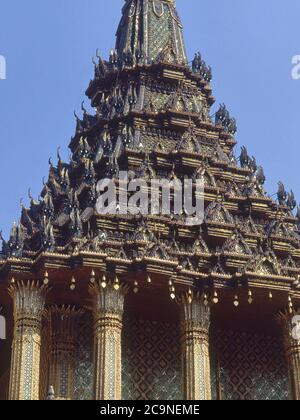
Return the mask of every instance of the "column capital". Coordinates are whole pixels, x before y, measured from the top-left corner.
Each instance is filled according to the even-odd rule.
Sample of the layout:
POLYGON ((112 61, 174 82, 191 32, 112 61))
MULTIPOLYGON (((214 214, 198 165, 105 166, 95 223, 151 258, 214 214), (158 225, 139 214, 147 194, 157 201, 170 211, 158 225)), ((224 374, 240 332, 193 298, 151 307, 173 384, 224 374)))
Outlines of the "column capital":
POLYGON ((84 313, 84 310, 81 308, 77 308, 76 306, 68 305, 59 305, 53 304, 55 305, 51 305, 47 306, 46 310, 47 312, 53 319, 63 321, 76 319, 76 318, 84 313))
POLYGON ((75 306, 60 305, 52 305, 47 307, 46 311, 48 315, 50 322, 51 337, 59 341, 63 341, 65 344, 69 341, 74 342, 74 336, 76 333, 76 323, 82 314, 83 316, 84 310, 80 308, 76 308, 75 306))
POLYGON ((126 284, 115 283, 111 281, 104 283, 100 281, 95 281, 89 288, 89 292, 93 297, 93 305, 94 315, 109 314, 119 316, 123 316, 125 295, 127 294, 128 288, 126 284))
POLYGON ((19 280, 20 281, 15 281, 9 286, 8 291, 13 300, 14 306, 14 311, 15 321, 24 316, 28 318, 28 316, 40 318, 44 311, 46 296, 49 290, 48 285, 42 284, 38 281, 32 280, 25 281, 19 280))
POLYGON ((209 330, 210 326, 210 319, 211 311, 209 302, 205 295, 198 292, 194 292, 190 293, 185 293, 179 296, 177 300, 181 308, 181 321, 186 324, 190 324, 194 326, 205 330, 209 330))

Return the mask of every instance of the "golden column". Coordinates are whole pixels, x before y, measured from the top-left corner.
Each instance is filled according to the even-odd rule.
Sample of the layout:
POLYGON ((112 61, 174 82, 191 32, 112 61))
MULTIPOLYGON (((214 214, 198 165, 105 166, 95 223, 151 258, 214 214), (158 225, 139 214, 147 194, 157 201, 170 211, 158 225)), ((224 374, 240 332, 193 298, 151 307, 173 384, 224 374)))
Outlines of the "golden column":
POLYGON ((300 400, 300 324, 300 309, 297 313, 295 310, 291 309, 279 314, 277 318, 282 328, 283 334, 284 349, 288 365, 291 388, 294 400, 300 400))
POLYGON ((40 396, 39 394, 41 339, 41 331, 42 317, 44 309, 47 290, 47 286, 43 285, 36 281, 19 281, 14 283, 9 287, 9 292, 13 300, 14 316, 14 332, 12 348, 11 368, 10 377, 9 400, 39 400, 40 396))
POLYGON ((117 282, 106 282, 105 275, 101 281, 94 281, 90 288, 90 292, 93 297, 94 331, 94 400, 120 400, 122 396, 121 388, 122 384, 121 338, 123 323, 124 300, 127 288, 117 282))
POLYGON ((179 302, 181 309, 181 330, 182 352, 183 388, 183 396, 184 400, 211 400, 211 386, 210 367, 209 344, 210 314, 210 308, 207 299, 200 294, 196 293, 189 293, 181 296, 179 302))
POLYGON ((51 357, 50 362, 49 385, 53 387, 56 399, 61 400, 74 400, 75 378, 75 366, 77 343, 77 328, 80 315, 82 315, 83 311, 70 306, 59 306, 55 305, 50 307, 48 311, 50 322, 51 344, 51 357))

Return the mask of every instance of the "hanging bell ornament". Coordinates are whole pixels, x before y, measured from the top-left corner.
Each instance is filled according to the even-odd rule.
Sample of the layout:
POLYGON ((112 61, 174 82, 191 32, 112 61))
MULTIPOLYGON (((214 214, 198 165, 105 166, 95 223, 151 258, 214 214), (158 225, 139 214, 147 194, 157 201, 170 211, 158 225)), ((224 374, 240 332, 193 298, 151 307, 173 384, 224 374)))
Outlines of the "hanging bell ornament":
POLYGON ((189 288, 188 293, 188 300, 189 304, 191 304, 193 300, 193 294, 191 288, 189 288))
POLYGON ((106 277, 104 274, 102 277, 101 286, 104 290, 107 286, 107 282, 106 277))
POLYGON ((92 270, 91 275, 90 281, 93 285, 95 283, 95 279, 96 275, 94 270, 92 270))
POLYGON ((238 307, 239 305, 239 300, 237 295, 235 295, 233 304, 234 304, 235 307, 238 307))
POLYGON ((113 286, 116 291, 118 291, 120 288, 120 283, 118 278, 117 276, 115 277, 114 286, 113 286))
POLYGON ((217 292, 215 290, 213 297, 212 301, 213 301, 214 304, 218 304, 219 302, 219 300, 217 292))
POLYGON ((252 291, 249 290, 248 295, 248 303, 251 304, 253 303, 253 298, 252 291))
POLYGON ((49 283, 49 275, 47 271, 46 271, 44 275, 44 280, 43 281, 44 285, 48 285, 49 283))
POLYGON ((76 280, 74 276, 73 276, 71 280, 70 290, 73 291, 75 290, 76 286, 76 280))
POLYGON ((170 296, 172 300, 175 300, 176 298, 176 291, 174 286, 173 284, 170 288, 170 296))
POLYGON ((293 311, 293 305, 291 296, 289 296, 288 299, 288 304, 289 312, 292 313, 293 311))
POLYGON ((133 291, 136 295, 139 291, 138 282, 136 281, 135 280, 134 285, 133 291))

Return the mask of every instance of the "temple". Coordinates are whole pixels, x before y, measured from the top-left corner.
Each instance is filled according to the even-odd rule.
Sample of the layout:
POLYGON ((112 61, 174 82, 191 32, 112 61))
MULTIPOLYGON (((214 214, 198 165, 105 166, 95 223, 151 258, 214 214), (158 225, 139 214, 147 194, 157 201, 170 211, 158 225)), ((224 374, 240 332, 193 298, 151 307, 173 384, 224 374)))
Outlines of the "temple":
POLYGON ((280 182, 276 201, 264 191, 265 176, 262 168, 244 147, 238 159, 234 153, 237 124, 223 103, 216 113, 212 111, 215 101, 211 90, 212 71, 198 52, 190 65, 186 54, 182 25, 173 0, 125 0, 115 46, 106 60, 98 53, 94 60, 95 72, 86 93, 94 112, 89 112, 82 103, 82 116, 76 115, 76 131, 70 142, 71 160, 64 163, 58 150, 57 163, 50 161, 49 174, 38 201, 29 194, 30 205, 22 207, 20 221, 14 225, 0 255, 0 322, 6 321, 6 340, 0 340, 0 399, 5 400, 257 400, 300 400, 300 337, 295 336, 295 320, 300 311, 300 211, 295 215, 296 203, 293 193, 288 193, 280 182), (130 179, 191 179, 194 186, 199 179, 204 183, 204 221, 200 224, 188 224, 185 210, 180 214, 123 214, 115 212, 100 215, 97 209, 99 179, 113 179, 120 190, 119 172, 127 172, 130 179))

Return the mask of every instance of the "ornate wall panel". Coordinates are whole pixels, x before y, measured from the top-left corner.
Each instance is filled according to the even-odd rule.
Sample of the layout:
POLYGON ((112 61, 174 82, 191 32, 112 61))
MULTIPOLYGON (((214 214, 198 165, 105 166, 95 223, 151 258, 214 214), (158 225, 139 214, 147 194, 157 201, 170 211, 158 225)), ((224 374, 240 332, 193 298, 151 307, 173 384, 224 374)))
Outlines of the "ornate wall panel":
POLYGON ((150 57, 154 57, 158 55, 162 51, 163 51, 168 44, 170 39, 170 32, 169 28, 172 24, 172 18, 169 12, 166 7, 161 4, 160 6, 166 10, 160 10, 159 16, 156 14, 151 14, 149 21, 149 31, 150 57), (154 27, 158 36, 151 36, 155 33, 154 27))
POLYGON ((81 317, 78 334, 78 349, 76 366, 75 375, 75 400, 91 400, 93 397, 93 319, 91 313, 86 313, 81 317))
POLYGON ((182 394, 181 363, 180 358, 180 344, 179 327, 171 324, 152 321, 132 320, 125 319, 123 339, 123 399, 128 400, 167 400, 182 399, 182 394))
MULTIPOLYGON (((220 331, 211 340, 211 361, 212 399, 237 400, 290 400, 289 384, 286 365, 279 338, 241 333, 220 331)), ((123 339, 123 400, 173 400, 182 398, 182 384, 180 354, 180 339, 178 326, 160 322, 125 319, 123 339)), ((89 400, 93 398, 93 367, 92 318, 90 313, 82 317, 79 333, 79 341, 75 379, 75 399, 82 400, 89 400)))
POLYGON ((217 387, 220 385, 219 393, 221 393, 224 400, 290 400, 290 395, 287 368, 279 337, 274 337, 264 336, 233 332, 222 332, 215 334, 214 341, 214 352, 217 358, 213 364, 214 368, 214 387, 213 394, 216 398, 218 391, 217 387))

